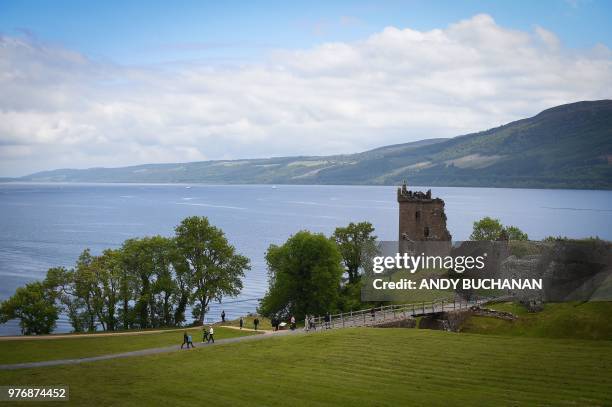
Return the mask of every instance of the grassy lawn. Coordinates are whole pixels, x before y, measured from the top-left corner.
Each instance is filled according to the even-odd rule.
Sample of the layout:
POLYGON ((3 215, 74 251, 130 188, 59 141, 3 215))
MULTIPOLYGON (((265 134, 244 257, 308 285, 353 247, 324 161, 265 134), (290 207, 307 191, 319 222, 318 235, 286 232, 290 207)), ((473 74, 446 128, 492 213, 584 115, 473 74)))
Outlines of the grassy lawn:
MULTIPOLYGON (((183 330, 175 331, 130 335, 87 337, 87 335, 78 335, 73 338, 53 339, 41 339, 0 341, 0 363, 4 364, 37 361, 47 360, 77 358, 130 351, 149 348, 169 346, 183 343, 183 330)), ((229 328, 215 327, 215 340, 254 334, 248 331, 241 331, 229 328)), ((202 333, 201 328, 188 329, 188 333, 192 335, 195 346, 202 340, 202 333)))
POLYGON ((513 303, 505 303, 488 306, 493 309, 511 312, 519 317, 513 321, 507 321, 495 318, 473 316, 462 327, 462 332, 533 337, 569 338, 580 339, 597 339, 612 340, 612 302, 588 302, 586 303, 548 303, 544 305, 544 310, 537 313, 528 313, 524 307, 513 303))
POLYGON ((81 405, 90 405, 94 399, 97 405, 208 405, 221 406, 252 405, 377 405, 381 406, 412 405, 607 405, 612 404, 612 342, 492 336, 409 329, 384 329, 363 328, 270 338, 259 341, 228 344, 174 353, 105 361, 79 365, 0 372, 0 385, 44 385, 69 384, 71 401, 81 405))
MULTIPOLYGON (((272 330, 271 322, 269 318, 258 316, 259 321, 258 330, 272 330)), ((244 328, 254 329, 254 325, 253 322, 255 318, 254 316, 243 317, 244 324, 244 328)), ((236 320, 227 321, 221 325, 240 327, 239 326, 239 319, 234 319, 236 320)))

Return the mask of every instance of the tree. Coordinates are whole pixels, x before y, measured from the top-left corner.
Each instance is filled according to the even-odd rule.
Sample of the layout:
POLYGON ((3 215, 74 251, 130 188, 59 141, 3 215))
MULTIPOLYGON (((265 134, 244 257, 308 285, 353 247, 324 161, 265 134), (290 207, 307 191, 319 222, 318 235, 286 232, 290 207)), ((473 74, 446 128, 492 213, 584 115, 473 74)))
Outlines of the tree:
POLYGON ((190 301, 192 296, 191 293, 193 285, 191 271, 187 260, 181 256, 176 243, 176 239, 173 239, 171 258, 174 271, 174 280, 176 288, 175 297, 175 305, 173 319, 175 325, 179 325, 186 321, 185 314, 186 308, 190 301))
POLYGON ((123 268, 121 254, 120 250, 116 250, 106 249, 101 256, 94 257, 90 267, 94 273, 95 287, 93 291, 95 307, 98 318, 104 330, 114 331, 117 326, 116 310, 120 295, 121 282, 123 275, 123 268))
POLYGON ((282 246, 270 245, 266 255, 266 259, 268 266, 269 288, 260 305, 260 312, 265 315, 278 315, 286 317, 292 314, 298 318, 303 318, 305 314, 323 314, 335 308, 338 297, 338 291, 343 271, 341 264, 342 259, 336 244, 321 234, 314 234, 307 231, 301 231, 289 238, 282 246))
POLYGON ((69 270, 63 267, 56 267, 48 270, 45 281, 46 285, 54 288, 57 299, 66 313, 75 332, 84 332, 88 324, 88 318, 85 309, 85 304, 82 298, 77 296, 75 284, 75 271, 72 269, 69 270))
POLYGON ((236 253, 235 248, 229 244, 221 229, 211 225, 206 217, 193 216, 185 219, 175 229, 176 235, 175 239, 178 252, 183 261, 187 275, 187 279, 192 286, 192 303, 196 304, 194 308, 194 315, 202 325, 204 321, 204 316, 211 300, 221 301, 223 296, 235 296, 240 292, 245 271, 250 269, 249 259, 236 253))
POLYGON ((174 256, 176 252, 174 245, 174 240, 160 236, 156 236, 149 239, 148 244, 151 249, 149 252, 153 257, 151 263, 153 267, 153 281, 151 289, 152 300, 151 305, 151 319, 153 326, 170 326, 174 324, 174 316, 173 309, 177 294, 179 294, 177 284, 174 279, 174 256))
POLYGON ((143 238, 141 239, 129 239, 125 241, 122 247, 122 259, 123 265, 126 269, 127 274, 132 281, 133 297, 135 301, 134 310, 137 324, 141 328, 147 328, 151 327, 150 311, 153 300, 153 295, 152 290, 154 271, 154 264, 155 256, 153 252, 155 244, 151 242, 151 238, 143 238))
POLYGON ((352 222, 346 227, 339 227, 335 229, 332 238, 336 243, 340 252, 345 269, 348 275, 348 279, 351 284, 355 283, 359 280, 360 276, 359 272, 362 267, 364 256, 372 250, 376 238, 373 234, 374 228, 370 222, 361 222, 356 224, 352 222))
POLYGON ((517 227, 513 226, 509 226, 505 228, 505 229, 508 239, 508 240, 515 241, 527 241, 528 239, 528 235, 517 227))
POLYGON ((0 304, 0 323, 5 323, 11 319, 18 319, 23 335, 34 335, 49 334, 55 328, 59 313, 59 307, 55 305, 56 297, 53 287, 50 287, 42 282, 34 282, 18 288, 13 296, 0 304))
POLYGON ((85 249, 80 255, 73 275, 74 281, 74 291, 76 296, 81 299, 84 306, 85 328, 91 332, 96 330, 96 319, 99 314, 99 308, 101 305, 96 294, 97 286, 96 276, 92 264, 94 258, 91 254, 89 249, 85 249))
POLYGON ((515 226, 503 226, 499 219, 494 219, 489 217, 485 217, 480 220, 473 223, 473 231, 470 236, 470 240, 481 241, 510 240, 528 240, 528 235, 515 226))

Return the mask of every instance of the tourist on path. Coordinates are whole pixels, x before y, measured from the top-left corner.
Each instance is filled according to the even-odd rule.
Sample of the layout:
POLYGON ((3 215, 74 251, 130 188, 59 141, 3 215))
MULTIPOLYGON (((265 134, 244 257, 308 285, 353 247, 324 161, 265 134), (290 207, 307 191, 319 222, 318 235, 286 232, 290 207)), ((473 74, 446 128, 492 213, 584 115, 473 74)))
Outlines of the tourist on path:
POLYGON ((203 336, 202 343, 206 342, 208 338, 208 334, 207 330, 205 326, 202 327, 202 332, 203 336))
POLYGON ((253 322, 254 323, 254 327, 255 331, 257 331, 259 323, 259 319, 256 317, 253 322))
POLYGON ((195 347, 192 341, 192 336, 190 335, 188 335, 188 349, 190 344, 193 349, 195 347))
POLYGON ((183 346, 186 345, 189 350, 189 338, 187 332, 188 331, 184 331, 183 339, 183 343, 181 345, 181 349, 183 349, 183 346))
POLYGON ((243 317, 240 317, 240 319, 239 324, 241 330, 243 328, 244 320, 243 322, 243 317))
POLYGON ((273 325, 275 331, 277 331, 279 330, 280 320, 276 315, 273 319, 272 325, 273 325))
POLYGON ((296 328, 296 320, 294 316, 292 315, 290 320, 290 324, 291 330, 295 330, 296 328))
POLYGON ((307 314, 305 315, 304 326, 304 331, 308 331, 310 327, 309 322, 309 315, 307 314))
POLYGON ((222 322, 225 322, 225 317, 226 315, 224 310, 223 309, 221 314, 222 322))
POLYGON ((207 343, 210 343, 212 341, 213 345, 214 343, 214 330, 212 325, 210 326, 209 327, 208 334, 208 338, 207 343))

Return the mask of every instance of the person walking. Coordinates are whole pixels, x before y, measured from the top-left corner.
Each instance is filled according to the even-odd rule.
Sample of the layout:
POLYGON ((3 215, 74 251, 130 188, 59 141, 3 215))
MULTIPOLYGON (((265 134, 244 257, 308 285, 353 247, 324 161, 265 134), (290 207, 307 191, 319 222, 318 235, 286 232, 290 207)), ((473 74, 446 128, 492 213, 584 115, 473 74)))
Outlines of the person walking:
POLYGON ((241 315, 239 322, 240 329, 244 328, 243 327, 244 321, 243 322, 243 318, 241 315))
POLYGON ((226 315, 224 310, 222 310, 221 316, 223 324, 225 321, 225 317, 226 315))
POLYGON ((279 317, 275 316, 274 315, 272 324, 275 332, 279 330, 280 321, 279 317))
POLYGON ((207 343, 210 343, 212 341, 213 345, 214 343, 214 329, 212 325, 210 326, 209 327, 208 334, 208 338, 207 343))
POLYGON ((296 321, 295 316, 292 315, 290 321, 290 327, 292 331, 296 329, 296 321))
POLYGON ((192 337, 193 336, 189 335, 187 337, 187 348, 189 349, 190 344, 193 349, 195 347, 192 341, 192 337))
POLYGON ((304 326, 304 331, 308 331, 310 327, 309 322, 309 315, 307 314, 305 315, 304 326))
POLYGON ((253 322, 254 323, 254 327, 255 331, 257 331, 259 323, 259 320, 256 316, 253 322))
POLYGON ((202 343, 206 342, 208 338, 208 334, 207 330, 205 326, 203 326, 202 329, 202 343))
POLYGON ((183 346, 186 345, 189 350, 189 339, 186 329, 184 332, 183 339, 183 343, 181 345, 181 349, 183 349, 183 346))
POLYGON ((311 315, 309 321, 308 320, 309 326, 309 328, 316 331, 316 328, 314 315, 311 315))

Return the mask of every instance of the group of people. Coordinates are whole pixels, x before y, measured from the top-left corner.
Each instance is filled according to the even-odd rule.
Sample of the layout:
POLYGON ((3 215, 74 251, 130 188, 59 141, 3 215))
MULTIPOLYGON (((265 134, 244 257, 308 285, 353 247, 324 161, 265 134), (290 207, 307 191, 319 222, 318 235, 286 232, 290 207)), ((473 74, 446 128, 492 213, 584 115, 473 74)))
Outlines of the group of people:
POLYGON ((306 314, 305 316, 304 329, 306 331, 312 330, 316 330, 316 324, 314 315, 310 315, 306 314))
MULTIPOLYGON (((202 343, 210 343, 211 341, 214 345, 215 340, 214 339, 214 329, 212 325, 208 325, 208 329, 205 327, 202 328, 202 336, 203 334, 202 343)), ((191 346, 191 348, 195 348, 192 337, 185 329, 183 337, 183 342, 181 345, 181 350, 186 345, 188 350, 191 346)))
MULTIPOLYGON (((253 321, 254 330, 257 331, 260 322, 258 318, 256 316, 253 321)), ((239 322, 239 328, 242 329, 243 329, 244 325, 244 321, 243 317, 240 317, 239 322)))
MULTIPOLYGON (((209 325, 208 328, 203 327, 202 332, 203 336, 202 339, 202 343, 214 343, 214 329, 212 325, 209 325)), ((316 320, 314 315, 309 315, 305 315, 304 328, 305 331, 316 330, 316 320)), ((184 330, 183 341, 181 349, 186 345, 187 349, 195 347, 193 343, 192 336, 187 333, 188 332, 184 330)), ((277 317, 272 317, 271 322, 274 331, 278 331, 283 326, 287 326, 277 317)), ((327 330, 331 328, 331 316, 328 312, 324 317, 324 326, 327 330)), ((297 328, 296 318, 292 315, 289 320, 289 326, 292 331, 297 328)), ((254 330, 257 330, 260 323, 259 317, 254 317, 253 322, 254 330)), ((239 324, 240 329, 243 329, 245 322, 243 317, 240 317, 239 324)), ((221 314, 222 322, 225 322, 225 311, 223 310, 221 314)))
MULTIPOLYGON (((276 317, 272 317, 271 321, 271 325, 272 325, 274 331, 277 331, 283 327, 286 326, 286 323, 282 322, 281 318, 276 317)), ((296 318, 292 315, 289 320, 289 325, 291 330, 295 330, 297 326, 296 322, 296 318)))

